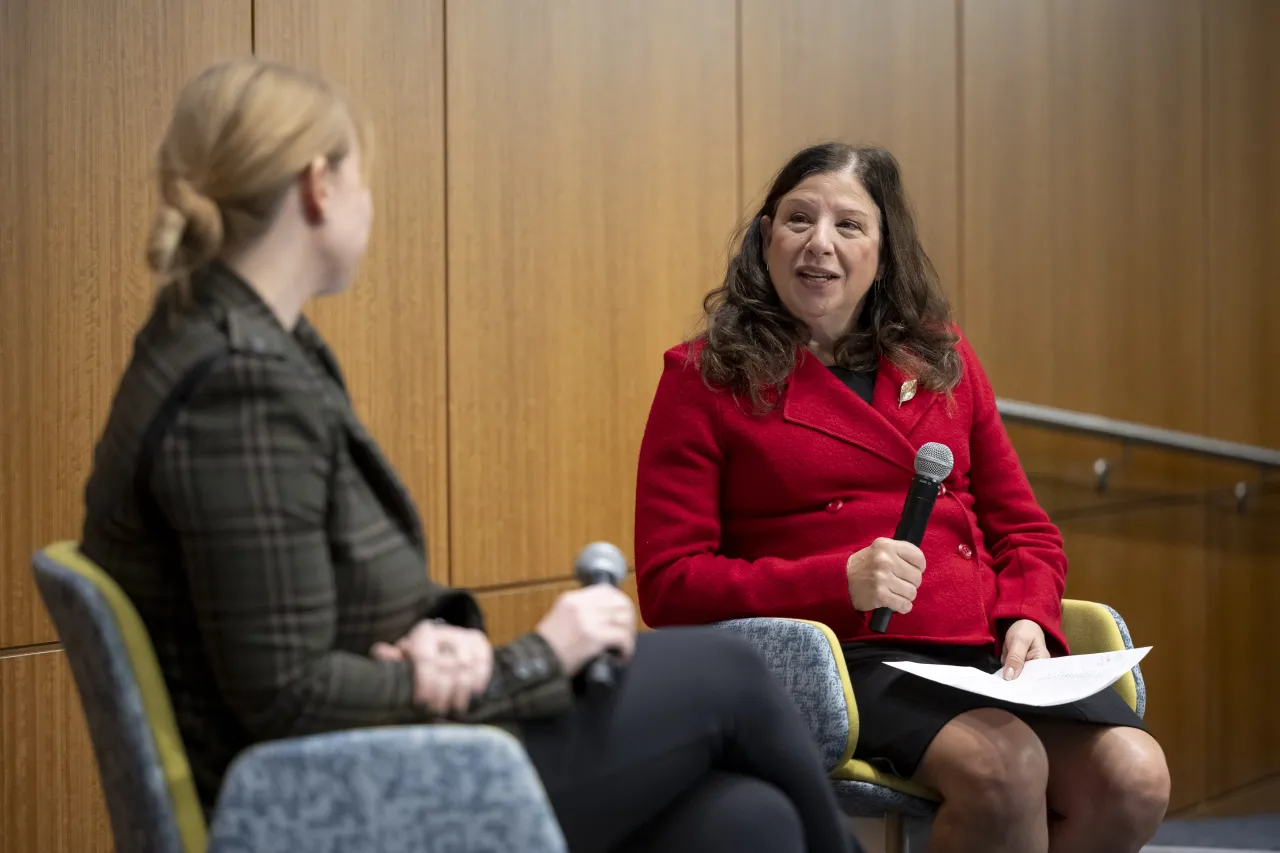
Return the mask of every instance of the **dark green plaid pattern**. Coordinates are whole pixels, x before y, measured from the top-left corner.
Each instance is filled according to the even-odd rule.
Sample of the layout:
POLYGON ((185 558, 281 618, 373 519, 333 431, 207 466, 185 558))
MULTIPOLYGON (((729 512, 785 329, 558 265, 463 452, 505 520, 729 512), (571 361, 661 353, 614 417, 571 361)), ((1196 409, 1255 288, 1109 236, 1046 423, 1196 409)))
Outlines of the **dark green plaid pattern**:
MULTIPOLYGON (((203 801, 211 806, 226 767, 237 752, 254 742, 345 728, 425 721, 428 713, 412 705, 413 673, 408 664, 376 662, 368 653, 373 642, 398 640, 419 620, 433 618, 482 629, 481 613, 470 594, 437 585, 428 578, 422 523, 410 496, 350 406, 337 364, 323 340, 304 318, 290 335, 248 285, 218 263, 195 278, 192 304, 176 311, 172 292, 162 294, 142 332, 116 394, 87 487, 82 550, 117 581, 135 604, 153 640, 203 801), (212 355, 213 366, 176 410, 174 419, 154 448, 150 482, 142 484, 160 518, 149 516, 137 498, 135 483, 146 428, 187 372, 212 355)), ((495 678, 462 719, 499 722, 555 714, 571 702, 570 686, 549 646, 532 633, 495 653, 495 678)))

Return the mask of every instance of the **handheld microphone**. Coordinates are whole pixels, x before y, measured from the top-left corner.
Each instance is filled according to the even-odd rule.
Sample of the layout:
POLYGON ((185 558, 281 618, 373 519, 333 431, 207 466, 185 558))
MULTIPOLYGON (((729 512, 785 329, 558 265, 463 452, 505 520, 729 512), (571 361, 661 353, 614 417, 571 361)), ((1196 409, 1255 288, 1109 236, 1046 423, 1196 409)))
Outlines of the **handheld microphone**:
MULTIPOLYGON (((893 538, 919 547, 943 480, 952 472, 954 461, 952 451, 945 445, 933 441, 922 446, 916 454, 914 465, 916 473, 909 488, 899 524, 893 538)), ((874 610, 870 624, 871 631, 882 634, 887 630, 892 612, 889 607, 881 607, 874 610)))
MULTIPOLYGON (((585 547, 577 556, 574 567, 575 576, 581 585, 586 586, 602 583, 617 587, 626 575, 627 568, 624 554, 613 544, 605 542, 596 542, 585 547)), ((614 683, 614 668, 608 653, 600 655, 588 664, 585 675, 588 684, 606 688, 612 687, 614 683)))

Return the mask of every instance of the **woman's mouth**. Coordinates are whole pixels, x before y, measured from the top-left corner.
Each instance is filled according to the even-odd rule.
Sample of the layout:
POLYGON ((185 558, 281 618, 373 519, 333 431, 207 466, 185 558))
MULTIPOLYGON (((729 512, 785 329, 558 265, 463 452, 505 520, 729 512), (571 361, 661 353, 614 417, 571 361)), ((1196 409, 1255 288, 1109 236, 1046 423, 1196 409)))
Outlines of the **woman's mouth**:
POLYGON ((809 284, 817 286, 825 285, 839 277, 837 273, 822 268, 810 266, 802 266, 796 270, 797 277, 809 284))

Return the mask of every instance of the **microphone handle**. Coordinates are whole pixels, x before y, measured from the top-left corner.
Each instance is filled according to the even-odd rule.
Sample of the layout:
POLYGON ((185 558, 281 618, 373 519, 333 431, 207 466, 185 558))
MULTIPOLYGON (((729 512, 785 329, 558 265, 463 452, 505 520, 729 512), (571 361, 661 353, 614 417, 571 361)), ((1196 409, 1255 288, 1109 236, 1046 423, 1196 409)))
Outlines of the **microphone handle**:
MULTIPOLYGON (((905 541, 917 546, 921 544, 928 521, 939 492, 940 482, 917 475, 913 479, 907 495, 900 521, 893 538, 900 541, 905 541)), ((877 633, 886 633, 893 610, 887 607, 874 609, 870 623, 870 629, 877 633)))
POLYGON ((613 688, 615 682, 613 665, 608 653, 599 655, 589 663, 585 676, 588 685, 605 689, 613 688))
MULTIPOLYGON (((604 690, 612 689, 615 684, 615 669, 612 656, 607 650, 589 662, 585 671, 584 676, 587 686, 604 690)), ((616 586, 611 577, 601 577, 593 583, 604 583, 612 586, 616 586)))

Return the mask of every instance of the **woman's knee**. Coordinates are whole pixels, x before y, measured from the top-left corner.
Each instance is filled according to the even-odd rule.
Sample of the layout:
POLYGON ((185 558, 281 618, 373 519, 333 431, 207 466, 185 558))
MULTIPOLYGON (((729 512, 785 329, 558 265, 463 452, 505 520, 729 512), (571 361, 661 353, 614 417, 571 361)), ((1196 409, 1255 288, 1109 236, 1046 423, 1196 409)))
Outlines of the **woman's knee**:
POLYGON ((1150 735, 1135 729, 1122 729, 1114 732, 1114 739, 1120 741, 1101 755, 1096 775, 1098 784, 1093 786, 1094 804, 1087 818, 1110 833, 1145 842, 1155 833, 1168 808, 1171 784, 1165 756, 1157 742, 1150 735))
POLYGON ((701 851, 733 851, 762 850, 799 853, 806 849, 805 834, 801 818, 793 802, 775 786, 756 778, 736 777, 730 782, 721 784, 719 796, 703 804, 701 824, 706 828, 696 848, 701 851))
POLYGON ((963 714, 951 721, 939 734, 924 756, 917 779, 938 789, 946 801, 960 805, 974 821, 1007 823, 1039 814, 1044 807, 1049 771, 1048 761, 1043 745, 1032 729, 1013 715, 996 709, 981 709, 963 714))

